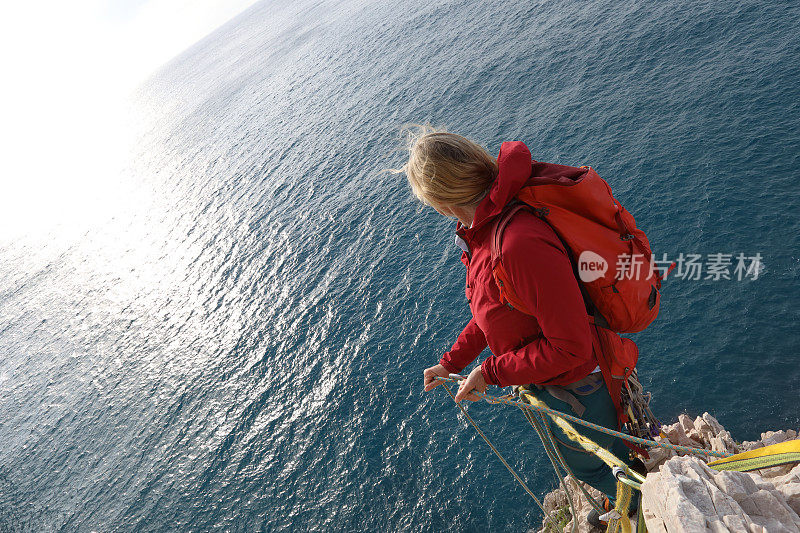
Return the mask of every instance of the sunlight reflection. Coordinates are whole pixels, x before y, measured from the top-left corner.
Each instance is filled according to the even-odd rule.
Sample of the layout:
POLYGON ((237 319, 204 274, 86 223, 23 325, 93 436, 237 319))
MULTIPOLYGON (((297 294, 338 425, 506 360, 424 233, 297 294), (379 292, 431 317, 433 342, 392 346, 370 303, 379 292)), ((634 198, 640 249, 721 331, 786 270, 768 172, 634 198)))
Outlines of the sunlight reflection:
POLYGON ((97 2, 64 3, 46 0, 34 3, 15 2, 5 6, 0 26, 0 48, 3 52, 4 83, 0 87, 0 100, 4 124, 2 136, 3 166, 0 176, 0 246, 22 236, 53 239, 73 238, 90 227, 112 216, 129 195, 121 173, 138 130, 131 122, 127 100, 132 90, 162 64, 253 3, 253 0, 146 1, 127 6, 97 2))

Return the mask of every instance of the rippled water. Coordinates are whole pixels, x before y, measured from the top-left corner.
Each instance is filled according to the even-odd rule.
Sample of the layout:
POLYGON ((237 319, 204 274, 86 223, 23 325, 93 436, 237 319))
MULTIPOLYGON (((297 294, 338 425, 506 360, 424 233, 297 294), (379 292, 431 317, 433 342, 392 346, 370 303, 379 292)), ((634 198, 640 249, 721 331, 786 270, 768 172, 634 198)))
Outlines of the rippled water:
MULTIPOLYGON (((659 321, 635 337, 641 349, 640 369, 662 419, 709 410, 740 440, 757 438, 761 431, 799 426, 800 195, 796 186, 800 119, 798 7, 793 4, 742 2, 581 2, 319 3, 261 2, 166 66, 140 90, 135 101, 143 131, 130 162, 106 202, 114 216, 95 222, 76 237, 22 238, 1 245, 0 255, 0 531, 20 531, 523 530, 540 520, 538 511, 463 420, 444 392, 421 393, 421 371, 447 349, 469 316, 450 222, 414 203, 403 179, 379 171, 402 163, 397 130, 405 122, 430 120, 487 144, 494 153, 502 140, 525 140, 538 160, 595 166, 649 235, 657 253, 761 253, 766 268, 757 280, 668 280, 659 321)), ((469 409, 540 494, 555 483, 537 440, 515 411, 475 404, 469 409)))

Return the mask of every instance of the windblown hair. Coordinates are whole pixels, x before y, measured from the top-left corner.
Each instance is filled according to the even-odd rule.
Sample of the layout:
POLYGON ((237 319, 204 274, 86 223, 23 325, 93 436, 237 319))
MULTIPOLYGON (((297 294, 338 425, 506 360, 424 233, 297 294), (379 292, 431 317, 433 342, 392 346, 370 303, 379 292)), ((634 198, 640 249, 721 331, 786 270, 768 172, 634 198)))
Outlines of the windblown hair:
POLYGON ((449 133, 442 129, 436 129, 429 125, 415 125, 405 129, 409 158, 407 162, 398 172, 405 172, 414 195, 425 204, 438 210, 444 207, 477 205, 486 195, 498 172, 497 161, 480 145, 460 135, 449 133))

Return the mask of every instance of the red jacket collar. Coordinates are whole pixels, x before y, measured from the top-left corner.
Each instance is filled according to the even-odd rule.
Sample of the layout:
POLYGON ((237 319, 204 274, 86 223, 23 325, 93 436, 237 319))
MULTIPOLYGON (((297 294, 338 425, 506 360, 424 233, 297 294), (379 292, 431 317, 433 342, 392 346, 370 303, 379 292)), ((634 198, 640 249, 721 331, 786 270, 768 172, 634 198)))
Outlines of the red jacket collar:
POLYGON ((519 141, 502 143, 498 157, 498 174, 490 189, 489 193, 481 202, 478 207, 471 228, 466 228, 458 221, 456 231, 471 235, 478 228, 501 213, 504 208, 524 186, 531 174, 532 164, 532 159, 530 151, 524 143, 519 141))

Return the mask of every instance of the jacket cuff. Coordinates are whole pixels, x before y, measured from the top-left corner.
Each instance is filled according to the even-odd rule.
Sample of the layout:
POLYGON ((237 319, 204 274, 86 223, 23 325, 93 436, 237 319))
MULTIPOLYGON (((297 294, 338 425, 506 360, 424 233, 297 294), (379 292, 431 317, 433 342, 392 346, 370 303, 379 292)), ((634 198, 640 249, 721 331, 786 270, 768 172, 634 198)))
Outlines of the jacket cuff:
POLYGON ((485 382, 488 384, 496 385, 500 385, 490 371, 488 363, 491 358, 487 358, 481 365, 481 373, 485 382))
POLYGON ((449 352, 440 359, 439 364, 443 366, 449 373, 459 373, 461 369, 455 368, 447 358, 449 352))

